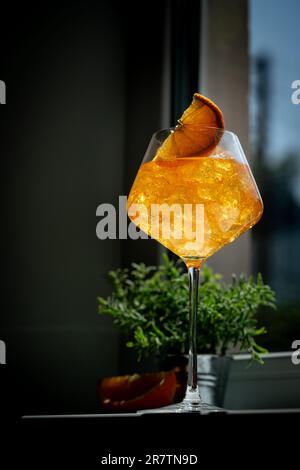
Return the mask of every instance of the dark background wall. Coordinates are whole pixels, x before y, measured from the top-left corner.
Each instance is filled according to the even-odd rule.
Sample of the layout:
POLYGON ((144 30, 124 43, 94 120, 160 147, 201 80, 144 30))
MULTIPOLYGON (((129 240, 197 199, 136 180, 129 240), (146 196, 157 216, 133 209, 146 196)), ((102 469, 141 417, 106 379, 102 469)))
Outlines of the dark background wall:
POLYGON ((133 257, 153 259, 156 255, 154 244, 142 242, 130 247, 126 242, 113 240, 99 241, 96 237, 96 207, 103 202, 117 203, 118 196, 127 192, 145 150, 145 144, 156 129, 161 127, 161 105, 162 61, 164 38, 164 2, 150 5, 133 2, 124 9, 122 2, 103 0, 99 2, 77 2, 72 6, 56 5, 49 2, 38 7, 28 4, 15 10, 2 6, 0 42, 1 46, 0 77, 7 85, 7 104, 0 107, 0 143, 1 163, 3 260, 2 305, 0 323, 0 338, 7 344, 7 369, 19 408, 23 413, 98 411, 95 387, 98 377, 117 373, 120 369, 120 353, 119 339, 109 320, 97 316, 96 296, 110 292, 105 277, 108 270, 129 263, 133 257))

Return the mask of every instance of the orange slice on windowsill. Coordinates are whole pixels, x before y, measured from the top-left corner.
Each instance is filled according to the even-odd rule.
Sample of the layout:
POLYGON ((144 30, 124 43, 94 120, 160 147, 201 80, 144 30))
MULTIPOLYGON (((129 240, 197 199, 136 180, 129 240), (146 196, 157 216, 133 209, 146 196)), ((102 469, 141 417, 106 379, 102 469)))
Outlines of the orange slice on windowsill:
POLYGON ((204 156, 208 155, 218 144, 223 134, 224 126, 224 120, 222 112, 215 103, 202 95, 195 93, 191 105, 185 110, 173 132, 166 139, 158 150, 155 160, 171 160, 177 158, 204 156))
POLYGON ((172 404, 176 390, 176 378, 175 374, 172 370, 171 372, 165 372, 142 374, 127 375, 107 378, 100 380, 97 387, 99 396, 102 406, 105 410, 116 411, 129 411, 133 412, 138 410, 163 407, 172 404))

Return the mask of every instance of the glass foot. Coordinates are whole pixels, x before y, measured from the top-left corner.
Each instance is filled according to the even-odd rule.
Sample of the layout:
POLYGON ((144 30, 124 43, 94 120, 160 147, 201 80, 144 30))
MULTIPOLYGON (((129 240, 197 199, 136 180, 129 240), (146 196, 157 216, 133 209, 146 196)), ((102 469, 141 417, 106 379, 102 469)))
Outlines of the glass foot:
POLYGON ((141 410, 137 411, 137 414, 152 414, 163 413, 161 414, 168 413, 189 413, 208 414, 212 413, 221 412, 225 413, 226 411, 225 409, 212 405, 204 403, 192 404, 188 404, 183 402, 181 403, 175 404, 160 408, 154 409, 145 410, 141 410))

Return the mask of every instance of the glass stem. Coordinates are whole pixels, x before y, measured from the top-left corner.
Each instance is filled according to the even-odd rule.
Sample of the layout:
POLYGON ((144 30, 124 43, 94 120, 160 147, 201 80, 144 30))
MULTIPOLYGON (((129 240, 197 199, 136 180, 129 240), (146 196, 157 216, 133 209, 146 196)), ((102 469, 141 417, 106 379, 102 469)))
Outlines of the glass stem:
POLYGON ((186 395, 185 394, 184 405, 191 407, 201 404, 201 399, 198 386, 197 373, 197 358, 196 335, 197 312, 198 308, 199 273, 200 271, 199 267, 188 267, 190 296, 189 329, 189 346, 188 369, 188 375, 186 395))

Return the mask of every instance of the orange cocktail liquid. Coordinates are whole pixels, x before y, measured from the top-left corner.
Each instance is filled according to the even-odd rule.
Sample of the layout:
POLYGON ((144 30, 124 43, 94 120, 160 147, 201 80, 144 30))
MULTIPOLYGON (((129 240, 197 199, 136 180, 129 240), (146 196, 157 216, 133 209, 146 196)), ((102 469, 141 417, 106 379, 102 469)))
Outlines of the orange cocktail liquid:
MULTIPOLYGON (((179 158, 167 160, 161 160, 157 159, 143 164, 140 168, 128 198, 128 208, 133 204, 143 204, 150 215, 152 204, 178 204, 184 209, 184 204, 203 205, 204 218, 201 228, 203 237, 195 237, 188 240, 184 237, 176 238, 172 236, 164 237, 158 227, 151 224, 151 217, 144 216, 137 218, 140 214, 129 215, 131 219, 137 226, 183 259, 194 257, 205 259, 254 225, 261 216, 263 209, 262 203, 259 198, 254 180, 247 166, 229 157, 211 156, 207 157, 179 158)), ((189 222, 192 230, 196 229, 196 211, 193 211, 189 222)), ((160 216, 155 224, 161 224, 164 216, 160 216)), ((173 217, 170 228, 174 229, 176 222, 173 217)))

